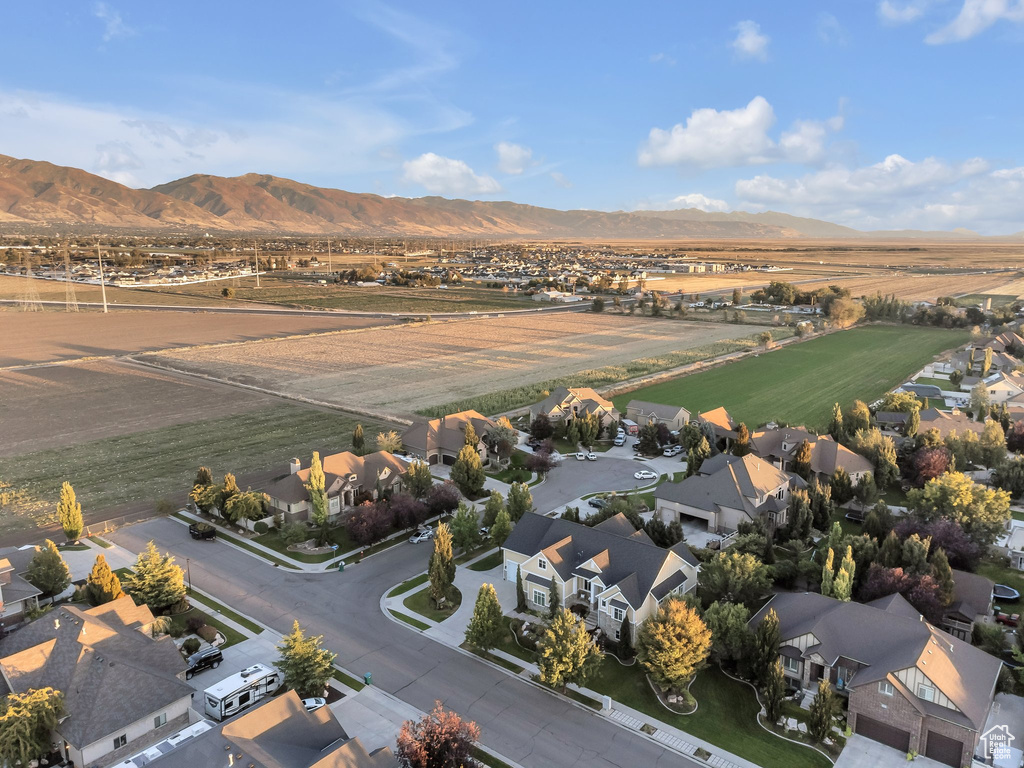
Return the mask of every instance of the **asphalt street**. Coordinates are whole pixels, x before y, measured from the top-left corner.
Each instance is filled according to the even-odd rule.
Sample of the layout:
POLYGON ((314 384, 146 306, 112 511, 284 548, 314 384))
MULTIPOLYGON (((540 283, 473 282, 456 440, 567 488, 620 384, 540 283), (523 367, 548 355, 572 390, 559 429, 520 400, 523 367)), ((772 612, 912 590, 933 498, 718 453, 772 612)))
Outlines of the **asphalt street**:
POLYGON ((354 674, 373 673, 373 684, 421 710, 431 710, 435 699, 480 725, 483 744, 528 768, 662 768, 668 766, 694 766, 699 764, 563 699, 432 640, 383 616, 378 605, 382 594, 392 586, 424 570, 431 548, 401 544, 339 573, 306 574, 281 569, 223 543, 191 540, 185 526, 169 518, 158 518, 121 529, 108 537, 135 553, 153 539, 161 551, 170 551, 183 566, 187 557, 192 583, 230 606, 285 634, 296 619, 309 633, 325 635, 324 645, 338 654, 338 663, 354 674))

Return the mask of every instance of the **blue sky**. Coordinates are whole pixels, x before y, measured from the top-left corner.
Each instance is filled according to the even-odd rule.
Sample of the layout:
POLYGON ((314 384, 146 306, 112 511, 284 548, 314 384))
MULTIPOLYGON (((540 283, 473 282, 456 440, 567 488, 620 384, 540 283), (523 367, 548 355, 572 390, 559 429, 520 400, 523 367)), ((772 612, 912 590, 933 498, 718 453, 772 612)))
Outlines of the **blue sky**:
POLYGON ((970 228, 992 235, 1024 230, 1024 0, 906 0, 763 3, 606 2, 501 4, 332 2, 82 2, 66 1, 10 5, 5 16, 5 43, 0 52, 0 153, 73 165, 133 186, 151 186, 194 173, 269 173, 323 186, 404 196, 439 195, 602 210, 699 207, 708 210, 777 210, 836 221, 860 228, 970 228))

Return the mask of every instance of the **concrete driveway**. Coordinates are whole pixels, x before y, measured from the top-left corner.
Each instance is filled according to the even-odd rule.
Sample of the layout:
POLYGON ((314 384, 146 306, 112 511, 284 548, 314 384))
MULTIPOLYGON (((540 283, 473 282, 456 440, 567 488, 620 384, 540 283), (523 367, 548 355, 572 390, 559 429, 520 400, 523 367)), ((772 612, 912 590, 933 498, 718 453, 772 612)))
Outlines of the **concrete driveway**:
MULTIPOLYGON (((909 764, 904 753, 861 735, 853 734, 848 740, 841 754, 834 764, 834 768, 905 768, 909 764)), ((949 768, 944 764, 919 755, 911 764, 916 768, 949 768)))
POLYGON ((1024 758, 1024 752, 1021 747, 1024 746, 1024 701, 1021 697, 1005 694, 997 694, 985 726, 985 731, 1002 726, 1015 738, 1011 743, 1008 750, 1009 754, 1001 754, 993 761, 993 765, 1003 768, 1019 768, 1024 758))

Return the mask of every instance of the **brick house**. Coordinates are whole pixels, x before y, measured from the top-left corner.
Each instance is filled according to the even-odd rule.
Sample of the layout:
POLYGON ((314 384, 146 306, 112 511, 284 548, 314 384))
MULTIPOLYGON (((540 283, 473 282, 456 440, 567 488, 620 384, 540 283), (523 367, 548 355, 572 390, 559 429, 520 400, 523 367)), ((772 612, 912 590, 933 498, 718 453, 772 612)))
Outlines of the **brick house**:
POLYGON ((820 679, 827 679, 841 695, 848 696, 848 722, 853 731, 904 753, 913 751, 955 768, 970 765, 991 708, 1001 664, 1000 660, 926 622, 904 598, 895 594, 866 604, 839 601, 816 593, 777 593, 750 621, 754 628, 771 608, 779 618, 781 639, 780 656, 789 684, 802 689, 815 690, 820 679))
POLYGON ((696 587, 699 564, 687 546, 682 542, 669 549, 658 547, 643 530, 636 531, 622 513, 593 527, 528 512, 516 525, 502 548, 505 580, 514 582, 521 571, 528 607, 542 611, 547 608, 552 579, 562 606, 582 605, 589 609, 587 623, 590 628, 598 627, 610 638, 618 640, 623 618, 629 618, 632 639, 639 625, 656 611, 659 605, 671 595, 685 595, 696 587))
MULTIPOLYGON (((322 459, 328 503, 329 517, 334 518, 343 511, 356 505, 364 499, 377 500, 383 493, 398 492, 402 489, 402 479, 408 465, 385 450, 362 456, 358 456, 348 451, 327 456, 322 459)), ((264 490, 268 497, 270 510, 284 515, 285 522, 306 521, 312 508, 305 485, 309 479, 310 467, 302 468, 299 459, 291 459, 289 473, 267 485, 264 490)))

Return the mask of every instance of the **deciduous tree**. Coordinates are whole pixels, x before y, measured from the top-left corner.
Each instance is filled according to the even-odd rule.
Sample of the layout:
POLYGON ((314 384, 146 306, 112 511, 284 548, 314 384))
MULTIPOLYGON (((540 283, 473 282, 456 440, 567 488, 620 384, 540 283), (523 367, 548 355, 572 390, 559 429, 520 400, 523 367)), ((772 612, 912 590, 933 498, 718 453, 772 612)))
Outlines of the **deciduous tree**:
POLYGON ((0 699, 0 764, 26 766, 51 752, 52 733, 64 713, 64 695, 50 686, 36 689, 30 689, 23 693, 13 692, 0 699))
POLYGON ((642 624, 637 634, 637 658, 657 685, 663 689, 678 688, 683 686, 703 664, 710 653, 712 642, 711 632, 695 610, 684 601, 671 598, 642 624))
POLYGON ((837 505, 842 505, 853 499, 853 488, 851 479, 845 468, 841 467, 837 467, 830 480, 831 497, 837 505))
POLYGON ((449 481, 433 486, 427 494, 424 501, 431 515, 442 515, 454 512, 461 500, 460 491, 449 481))
POLYGON ((838 708, 838 703, 827 679, 821 679, 818 685, 818 690, 810 705, 808 716, 808 733, 816 743, 821 743, 830 735, 835 715, 838 708))
POLYGON ((474 508, 461 502, 450 524, 453 545, 465 552, 472 550, 480 540, 478 515, 474 508))
POLYGON ((482 522, 484 526, 489 527, 493 526, 499 512, 505 508, 505 502, 500 492, 496 491, 492 491, 484 507, 482 522))
POLYGON ((750 554, 720 552, 701 569, 698 591, 705 605, 722 600, 741 603, 750 606, 766 594, 771 581, 768 567, 756 557, 750 554))
POLYGON ((456 568, 453 553, 451 533, 448 524, 442 523, 437 527, 433 540, 433 551, 428 566, 428 572, 431 596, 435 604, 439 604, 450 596, 454 580, 456 568))
POLYGON ((306 636, 298 621, 294 620, 292 632, 282 638, 277 666, 282 672, 285 686, 295 690, 301 698, 306 698, 323 696, 333 672, 333 663, 337 655, 321 647, 323 636, 306 636))
POLYGON ((601 653, 586 629, 584 622, 567 609, 563 609, 555 615, 539 643, 540 656, 538 660, 541 681, 550 686, 564 689, 569 684, 583 685, 600 663, 601 653))
POLYGON ((846 430, 847 435, 851 436, 855 435, 858 431, 870 429, 871 425, 871 416, 869 408, 863 401, 855 400, 854 405, 849 418, 847 421, 846 430))
POLYGON ((821 594, 828 597, 833 597, 834 567, 834 550, 829 547, 825 562, 822 568, 821 585, 821 594))
POLYGON ((835 576, 832 587, 832 597, 841 601, 847 602, 851 600, 856 569, 856 563, 853 556, 852 546, 848 545, 838 571, 835 576))
POLYGON ((768 669, 765 682, 762 688, 762 695, 764 699, 766 718, 771 725, 777 723, 781 717, 786 688, 784 671, 780 660, 777 657, 768 669))
POLYGON ((744 423, 740 423, 737 428, 736 433, 736 437, 733 442, 730 451, 735 456, 741 457, 750 453, 750 434, 748 429, 744 423))
POLYGON ((402 446, 402 441, 400 436, 395 430, 388 430, 390 431, 377 433, 376 442, 376 447, 378 451, 386 451, 392 453, 400 451, 402 446))
POLYGON ((993 419, 989 419, 985 424, 981 437, 979 438, 980 456, 981 463, 986 467, 997 467, 1006 459, 1006 448, 1005 433, 1000 423, 993 419))
POLYGON ((752 656, 752 665, 754 674, 763 688, 768 683, 771 666, 778 660, 781 641, 781 635, 778 617, 774 610, 770 608, 755 629, 752 656))
POLYGON ((410 465, 403 479, 403 484, 408 493, 417 499, 423 499, 433 486, 433 478, 431 475, 429 467, 426 463, 420 460, 414 460, 410 465))
POLYGON ((981 546, 990 546, 1008 521, 1010 516, 1009 506, 1010 496, 1006 491, 982 486, 963 473, 949 472, 931 480, 921 489, 912 490, 908 495, 908 505, 922 520, 950 519, 958 523, 969 536, 981 546))
POLYGON ((715 602, 708 606, 703 613, 703 619, 710 632, 712 641, 710 654, 713 661, 720 663, 728 661, 735 662, 746 656, 752 641, 752 635, 747 625, 750 615, 748 609, 740 604, 725 602, 715 602))
POLYGON ((84 594, 86 599, 92 606, 96 606, 107 603, 119 598, 124 594, 120 580, 110 568, 103 554, 97 554, 94 565, 89 574, 84 589, 84 594))
POLYGON ((25 574, 26 580, 39 590, 43 597, 53 598, 65 590, 71 584, 71 576, 69 568, 52 540, 47 539, 43 546, 37 548, 25 574))
POLYGON ((810 480, 811 474, 812 448, 809 441, 805 439, 799 445, 793 459, 792 466, 792 471, 806 481, 810 480))
POLYGON ((837 442, 841 442, 845 435, 843 423, 843 416, 841 408, 838 402, 833 405, 832 417, 830 422, 828 431, 830 436, 837 442))
POLYGON ((512 484, 507 495, 506 503, 509 516, 513 523, 517 523, 522 518, 524 514, 533 510, 533 501, 528 484, 519 482, 512 484))
POLYGON ((57 515, 67 541, 77 541, 81 535, 83 528, 83 519, 81 505, 77 501, 73 486, 65 480, 61 488, 59 501, 57 507, 57 515))
POLYGON ((352 439, 352 446, 354 454, 361 456, 365 451, 365 438, 363 428, 361 424, 357 424, 353 430, 352 439))
POLYGON ((486 478, 479 454, 476 448, 467 444, 460 451, 455 462, 452 467, 450 475, 453 482, 466 497, 473 498, 481 494, 486 478))
POLYGON ((510 534, 513 526, 507 510, 503 506, 499 512, 492 526, 490 526, 490 536, 495 545, 502 547, 510 534))
POLYGON ((473 754, 475 744, 479 737, 479 729, 475 723, 462 720, 456 713, 444 710, 441 701, 436 701, 433 711, 418 722, 406 721, 402 726, 397 739, 398 758, 403 768, 460 768, 477 764, 473 754))
POLYGON ((554 429, 547 414, 543 413, 539 413, 532 421, 530 427, 530 436, 538 440, 545 440, 551 437, 554 433, 554 429))

